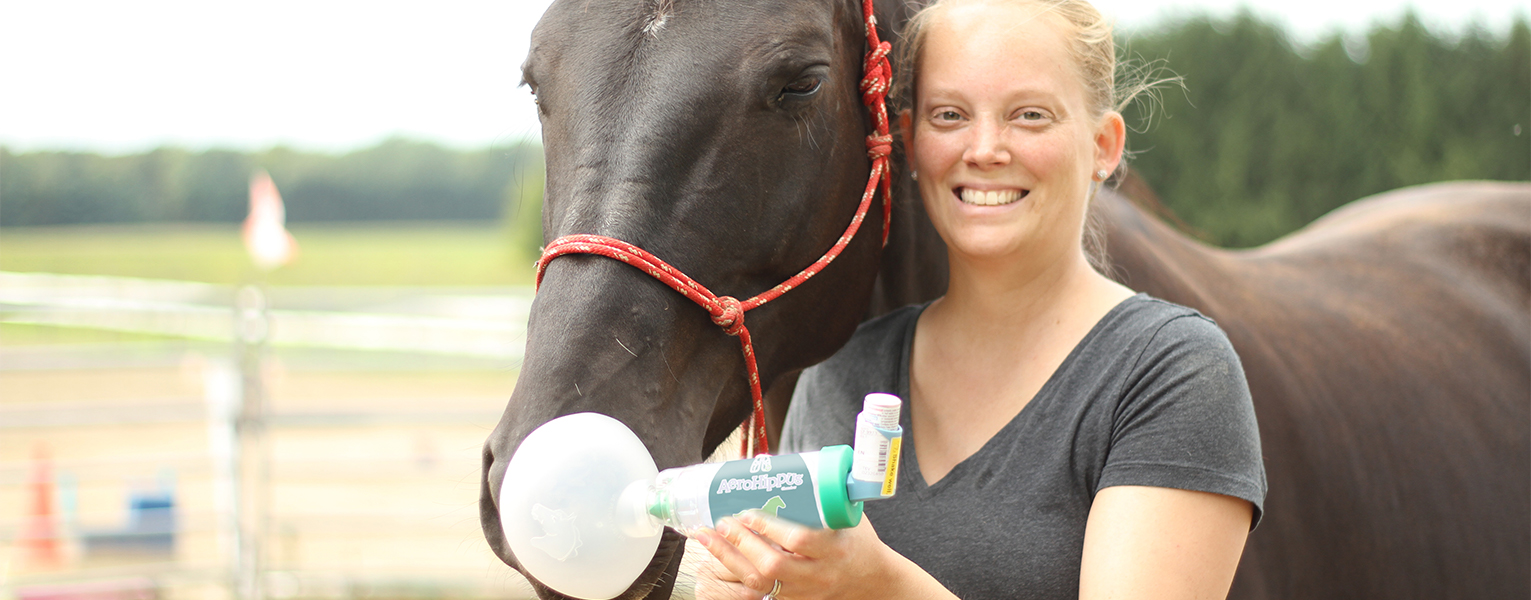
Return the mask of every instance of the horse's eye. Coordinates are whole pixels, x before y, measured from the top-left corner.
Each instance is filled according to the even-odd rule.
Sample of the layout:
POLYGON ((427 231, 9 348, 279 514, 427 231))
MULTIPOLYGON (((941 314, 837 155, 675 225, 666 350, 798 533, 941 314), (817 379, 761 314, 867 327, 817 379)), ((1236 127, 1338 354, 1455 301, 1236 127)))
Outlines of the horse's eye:
POLYGON ((794 81, 783 88, 783 96, 794 96, 803 97, 811 95, 817 92, 821 87, 823 82, 822 78, 815 76, 805 76, 794 81))

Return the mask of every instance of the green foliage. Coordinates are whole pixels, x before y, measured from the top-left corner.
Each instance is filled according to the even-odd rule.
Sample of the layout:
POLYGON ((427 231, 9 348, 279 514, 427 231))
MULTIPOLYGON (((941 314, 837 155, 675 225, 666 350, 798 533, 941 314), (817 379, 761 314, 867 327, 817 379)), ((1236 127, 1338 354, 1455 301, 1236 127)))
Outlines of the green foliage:
POLYGON ((67 327, 0 322, 0 346, 31 346, 61 344, 113 344, 173 340, 178 338, 158 335, 74 327, 67 327))
MULTIPOLYGON (((1403 186, 1452 179, 1531 180, 1531 29, 1522 17, 1500 36, 1474 27, 1455 35, 1430 32, 1413 15, 1361 35, 1336 34, 1309 45, 1294 44, 1282 28, 1245 13, 1227 19, 1191 18, 1133 35, 1120 46, 1140 64, 1159 65, 1184 78, 1185 88, 1161 88, 1162 109, 1147 123, 1141 102, 1126 112, 1129 124, 1144 131, 1128 135, 1134 166, 1173 211, 1211 242, 1232 246, 1255 246, 1291 231, 1347 202, 1403 186)), ((186 221, 234 224, 246 214, 248 177, 255 168, 267 168, 283 194, 291 223, 386 220, 502 220, 500 255, 517 267, 535 260, 541 243, 542 162, 540 148, 530 144, 478 151, 456 151, 407 140, 394 140, 338 157, 279 148, 259 153, 164 148, 125 157, 63 152, 12 153, 0 147, 0 228, 66 224, 186 221)))
POLYGON ((113 157, 77 152, 36 152, 16 154, 0 149, 0 227, 76 224, 184 221, 237 223, 246 216, 249 178, 257 167, 269 171, 284 197, 289 222, 400 220, 493 220, 500 215, 504 190, 529 154, 528 146, 460 152, 425 143, 394 139, 374 147, 337 156, 277 148, 256 154, 217 150, 197 152, 167 147, 140 154, 113 157))
POLYGON ((540 257, 543 241, 542 218, 542 203, 544 187, 544 166, 540 149, 525 147, 523 159, 517 161, 517 171, 505 191, 504 197, 505 205, 503 222, 506 226, 512 260, 533 263, 540 257))
MULTIPOLYGON (((1395 26, 1375 28, 1363 38, 1336 34, 1309 47, 1297 47, 1280 28, 1246 13, 1224 20, 1194 18, 1125 39, 1121 45, 1134 60, 1156 61, 1184 79, 1185 89, 1161 88, 1163 109, 1141 133, 1129 134, 1129 149, 1137 152, 1132 164, 1171 209, 1212 242, 1232 246, 1255 246, 1298 228, 1349 201, 1404 186, 1453 179, 1531 180, 1531 45, 1526 20, 1518 19, 1504 38, 1473 28, 1454 39, 1430 33, 1411 13, 1395 26)), ((1127 113, 1129 124, 1144 123, 1143 102, 1127 113)))
POLYGON ((515 166, 498 151, 459 152, 424 143, 393 139, 376 147, 337 157, 305 154, 283 149, 267 152, 260 158, 282 190, 289 218, 295 222, 324 221, 451 219, 479 220, 499 218, 500 195, 515 166))

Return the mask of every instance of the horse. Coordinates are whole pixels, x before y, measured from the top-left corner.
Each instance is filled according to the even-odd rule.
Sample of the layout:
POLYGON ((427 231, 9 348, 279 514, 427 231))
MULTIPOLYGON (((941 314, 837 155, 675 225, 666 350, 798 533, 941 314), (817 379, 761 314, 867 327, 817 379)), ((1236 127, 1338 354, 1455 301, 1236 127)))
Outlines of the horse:
MULTIPOLYGON (((1248 540, 1229 598, 1531 598, 1531 184, 1456 182, 1407 188, 1352 202, 1284 238, 1258 248, 1231 252, 1197 243, 1116 194, 1100 201, 1113 275, 1129 287, 1197 309, 1215 320, 1226 332, 1245 368, 1259 424, 1269 488, 1263 521, 1248 540)), ((1153 203, 1151 192, 1135 184, 1128 193, 1153 203)))
MULTIPOLYGON (((1192 242, 1139 206, 1152 196, 1130 176, 1121 190, 1103 189, 1095 201, 1112 276, 1134 288, 1203 311, 1224 327, 1244 363, 1260 421, 1270 487, 1264 523, 1251 536, 1234 582, 1233 597, 1527 597, 1531 551, 1528 541, 1528 395, 1531 388, 1531 191, 1525 185, 1457 184, 1406 190, 1356 203, 1273 245, 1246 251, 1223 251, 1192 242)), ((851 221, 870 169, 863 140, 872 119, 858 101, 865 30, 855 0, 793 0, 775 3, 559 0, 535 28, 523 78, 537 96, 547 167, 544 241, 575 233, 603 234, 641 247, 718 293, 744 298, 770 289, 819 257, 851 221)), ((634 430, 661 469, 701 462, 751 413, 750 386, 737 340, 710 321, 712 315, 638 269, 603 256, 568 255, 549 262, 531 311, 522 375, 484 449, 479 513, 488 544, 510 567, 520 567, 500 532, 497 495, 507 462, 524 436, 549 419, 586 410, 610 414, 634 430)), ((940 295, 946 283, 944 246, 925 218, 907 173, 893 181, 892 225, 885 247, 876 234, 885 224, 878 206, 834 262, 778 299, 747 313, 770 424, 780 424, 796 372, 831 355, 866 316, 940 295)), ((674 583, 685 540, 667 529, 647 570, 620 598, 667 598, 674 583)), ((877 8, 877 32, 889 40, 915 7, 888 2, 877 8)), ((540 598, 563 597, 532 579, 540 598)))

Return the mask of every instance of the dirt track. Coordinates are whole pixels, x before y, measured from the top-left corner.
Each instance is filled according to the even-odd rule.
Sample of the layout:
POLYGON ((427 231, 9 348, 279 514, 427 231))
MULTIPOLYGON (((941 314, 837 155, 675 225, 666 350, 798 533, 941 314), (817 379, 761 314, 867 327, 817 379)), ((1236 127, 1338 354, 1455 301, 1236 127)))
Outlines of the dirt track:
MULTIPOLYGON (((269 592, 272 597, 529 597, 525 582, 490 553, 478 528, 477 509, 480 446, 496 422, 515 381, 510 370, 447 371, 398 369, 310 370, 278 364, 270 374, 270 514, 266 550, 269 592)), ((18 369, 0 367, 0 600, 29 585, 146 575, 161 587, 163 598, 230 598, 227 529, 218 515, 203 374, 209 360, 191 352, 177 361, 149 361, 134 368, 18 369), (163 487, 173 488, 179 529, 173 555, 129 560, 83 553, 80 535, 123 527, 128 519, 127 495, 163 487), (45 568, 35 564, 15 541, 28 520, 34 451, 43 446, 51 454, 56 483, 55 522, 65 536, 65 565, 45 568)))

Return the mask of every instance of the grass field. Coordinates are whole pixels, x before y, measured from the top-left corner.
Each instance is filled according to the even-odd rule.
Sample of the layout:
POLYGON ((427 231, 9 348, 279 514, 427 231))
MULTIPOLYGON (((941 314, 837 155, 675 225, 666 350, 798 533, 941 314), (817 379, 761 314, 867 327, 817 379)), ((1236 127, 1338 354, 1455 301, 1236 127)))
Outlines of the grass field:
POLYGON ((70 344, 106 344, 163 341, 176 338, 147 334, 72 327, 66 327, 0 322, 0 347, 9 346, 28 346, 70 344))
MULTIPOLYGON (((271 285, 338 285, 461 286, 530 284, 534 257, 513 249, 503 226, 497 222, 469 223, 412 223, 300 224, 289 227, 301 248, 297 259, 267 276, 271 285)), ((237 226, 216 224, 133 224, 0 229, 0 271, 124 276, 236 284, 254 280, 256 273, 245 254, 237 226)))

